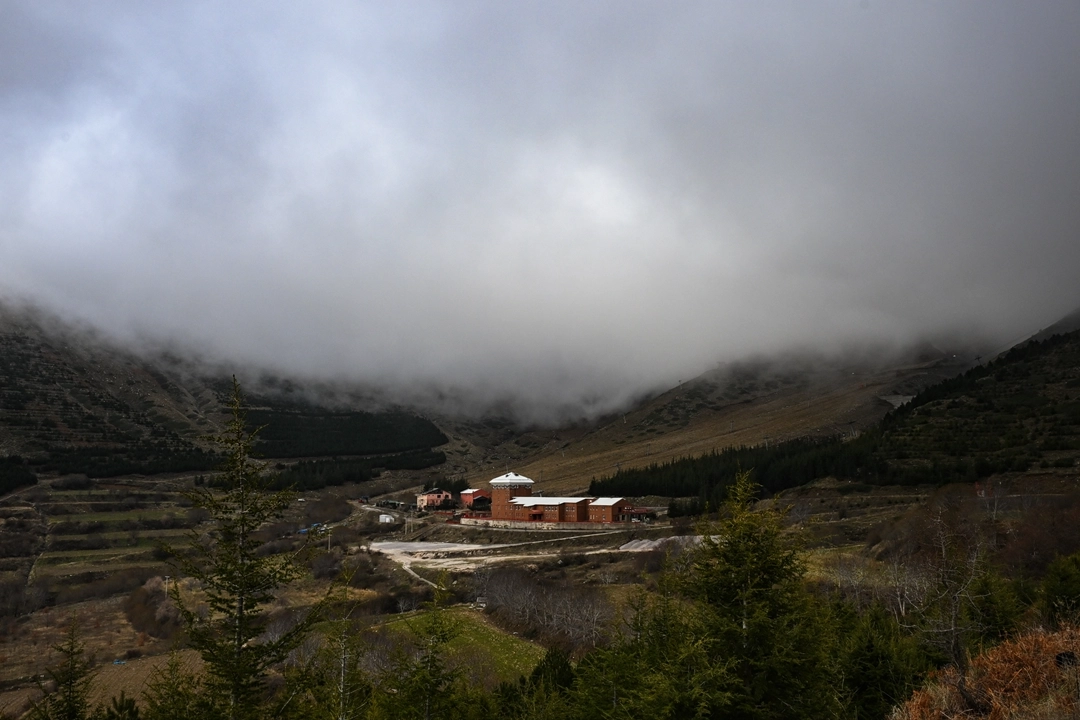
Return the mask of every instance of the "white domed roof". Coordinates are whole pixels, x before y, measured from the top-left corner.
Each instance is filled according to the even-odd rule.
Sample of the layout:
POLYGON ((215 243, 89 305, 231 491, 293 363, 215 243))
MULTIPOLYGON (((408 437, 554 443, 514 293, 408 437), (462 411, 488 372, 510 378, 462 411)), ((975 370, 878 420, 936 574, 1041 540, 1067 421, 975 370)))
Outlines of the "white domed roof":
POLYGON ((530 485, 534 484, 534 481, 526 477, 515 472, 509 472, 490 481, 490 484, 494 487, 510 487, 530 485))

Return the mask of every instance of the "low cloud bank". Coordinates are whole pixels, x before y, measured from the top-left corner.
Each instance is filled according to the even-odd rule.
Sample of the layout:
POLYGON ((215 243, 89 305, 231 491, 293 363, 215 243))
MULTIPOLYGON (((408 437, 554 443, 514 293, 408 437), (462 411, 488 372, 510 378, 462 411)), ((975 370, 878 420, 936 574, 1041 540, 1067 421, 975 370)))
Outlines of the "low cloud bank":
POLYGON ((853 341, 899 345, 925 337, 980 336, 1000 344, 1036 331, 1079 305, 1080 82, 1080 6, 892 6, 870 3, 729 7, 705 2, 663 7, 642 3, 410 4, 264 3, 257 7, 107 3, 57 9, 27 1, 10 3, 0 45, 0 289, 144 347, 171 343, 229 363, 330 381, 351 381, 462 406, 512 407, 525 417, 595 416, 724 361, 799 346, 827 349, 853 341))

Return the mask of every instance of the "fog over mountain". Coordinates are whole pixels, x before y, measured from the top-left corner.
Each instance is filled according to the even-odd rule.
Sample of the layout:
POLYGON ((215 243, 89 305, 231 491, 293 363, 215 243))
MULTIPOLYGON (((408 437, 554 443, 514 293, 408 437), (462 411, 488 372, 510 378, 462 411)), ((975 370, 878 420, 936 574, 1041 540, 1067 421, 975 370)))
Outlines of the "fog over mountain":
POLYGON ((462 2, 166 3, 0 1, 0 296, 39 305, 134 344, 184 346, 212 358, 316 378, 361 381, 421 394, 445 392, 516 406, 527 414, 594 414, 729 359, 801 345, 827 349, 859 338, 891 344, 956 333, 1004 342, 1049 324, 1080 304, 1080 4, 1074 2, 826 3, 462 2))

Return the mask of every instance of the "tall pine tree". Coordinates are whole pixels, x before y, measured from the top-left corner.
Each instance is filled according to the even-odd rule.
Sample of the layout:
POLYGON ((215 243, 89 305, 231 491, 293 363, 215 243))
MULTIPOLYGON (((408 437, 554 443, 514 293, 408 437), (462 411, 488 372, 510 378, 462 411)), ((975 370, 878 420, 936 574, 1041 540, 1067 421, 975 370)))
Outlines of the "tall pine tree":
POLYGON ((702 528, 702 541, 677 570, 678 585, 686 597, 697 605, 704 634, 710 639, 710 651, 733 677, 729 706, 721 715, 731 719, 836 718, 842 711, 841 681, 835 659, 837 639, 827 608, 809 592, 804 580, 805 568, 795 543, 783 527, 782 514, 774 509, 755 510, 757 488, 746 471, 738 473, 719 521, 702 528))
POLYGON ((282 515, 294 498, 288 491, 270 492, 260 464, 251 458, 255 433, 247 430, 242 395, 234 377, 230 420, 224 432, 215 439, 227 455, 223 471, 224 493, 201 487, 188 494, 193 506, 206 511, 214 527, 206 536, 192 530, 190 551, 174 553, 183 573, 197 581, 209 611, 202 614, 185 599, 176 583, 172 595, 184 619, 189 644, 202 655, 207 671, 206 687, 219 715, 230 720, 262 718, 263 681, 268 669, 299 645, 317 617, 314 611, 287 631, 274 637, 265 637, 267 605, 274 601, 278 590, 303 574, 296 555, 262 557, 256 552, 260 544, 255 531, 282 515))

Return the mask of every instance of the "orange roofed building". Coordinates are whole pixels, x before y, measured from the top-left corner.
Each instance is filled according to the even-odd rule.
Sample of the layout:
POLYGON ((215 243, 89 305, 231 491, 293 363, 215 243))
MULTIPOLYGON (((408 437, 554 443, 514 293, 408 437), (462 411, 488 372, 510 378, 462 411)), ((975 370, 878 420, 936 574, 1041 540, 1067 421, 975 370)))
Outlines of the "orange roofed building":
POLYGON ((631 519, 627 513, 632 504, 622 498, 556 497, 534 496, 532 490, 534 481, 513 471, 490 481, 491 489, 491 519, 519 522, 569 523, 584 522, 603 523, 626 522, 631 519))

